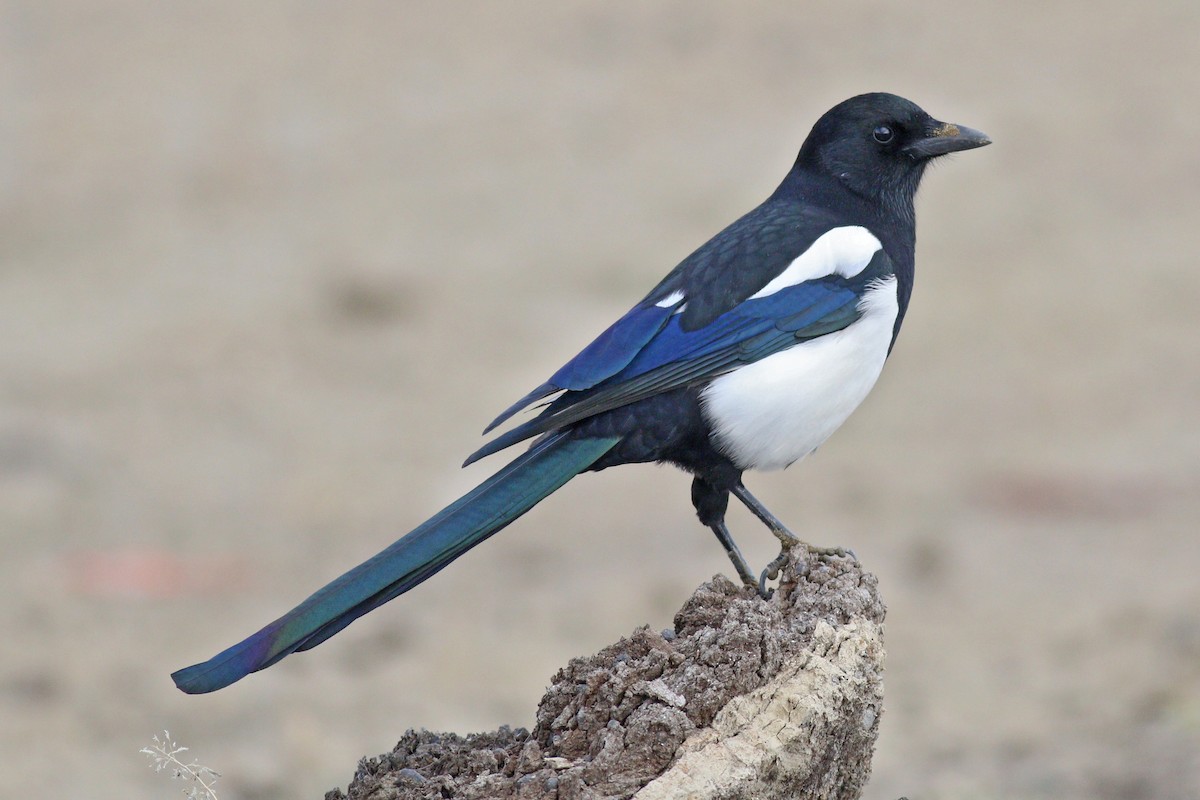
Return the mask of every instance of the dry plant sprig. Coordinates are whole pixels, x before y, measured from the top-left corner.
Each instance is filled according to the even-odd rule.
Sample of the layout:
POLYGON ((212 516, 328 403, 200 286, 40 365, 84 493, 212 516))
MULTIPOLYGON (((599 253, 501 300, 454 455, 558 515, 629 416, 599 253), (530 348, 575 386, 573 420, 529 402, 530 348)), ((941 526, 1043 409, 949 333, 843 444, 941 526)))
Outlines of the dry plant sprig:
POLYGON ((181 746, 171 738, 169 731, 164 730, 161 739, 157 734, 152 737, 153 744, 138 751, 151 759, 151 765, 157 773, 169 769, 173 778, 193 784, 182 790, 188 800, 219 800, 212 786, 221 775, 214 770, 195 761, 184 763, 179 755, 187 751, 187 747, 181 746))

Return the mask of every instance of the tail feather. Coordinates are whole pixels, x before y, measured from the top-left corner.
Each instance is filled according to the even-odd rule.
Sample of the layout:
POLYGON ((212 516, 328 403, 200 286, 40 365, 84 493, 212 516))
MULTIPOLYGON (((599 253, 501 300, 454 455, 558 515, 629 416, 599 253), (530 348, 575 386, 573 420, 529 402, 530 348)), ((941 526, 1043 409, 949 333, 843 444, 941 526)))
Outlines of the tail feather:
POLYGON ((424 581, 471 548, 506 526, 596 461, 618 443, 620 438, 572 439, 561 432, 540 441, 492 477, 380 553, 320 589, 294 609, 256 633, 205 662, 179 670, 171 675, 177 687, 190 695, 218 690, 295 652, 313 648, 360 617, 424 581))

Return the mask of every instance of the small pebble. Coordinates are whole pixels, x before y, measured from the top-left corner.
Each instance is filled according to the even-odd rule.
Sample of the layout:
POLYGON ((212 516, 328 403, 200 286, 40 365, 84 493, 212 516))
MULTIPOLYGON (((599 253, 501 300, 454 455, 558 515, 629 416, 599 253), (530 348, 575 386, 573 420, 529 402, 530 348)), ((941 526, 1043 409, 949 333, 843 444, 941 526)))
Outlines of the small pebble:
POLYGON ((414 769, 410 768, 404 768, 396 772, 397 780, 412 784, 423 784, 427 782, 427 779, 414 769))

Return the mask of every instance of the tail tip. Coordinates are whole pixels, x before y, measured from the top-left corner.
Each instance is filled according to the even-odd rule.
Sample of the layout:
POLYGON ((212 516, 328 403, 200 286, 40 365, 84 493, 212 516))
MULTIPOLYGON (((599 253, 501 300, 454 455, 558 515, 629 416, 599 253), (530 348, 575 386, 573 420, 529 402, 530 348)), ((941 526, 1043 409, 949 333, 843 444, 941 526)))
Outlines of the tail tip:
POLYGON ((194 673, 195 667, 189 667, 173 672, 170 676, 177 689, 187 694, 193 695, 198 694, 203 694, 214 690, 218 687, 209 687, 202 685, 194 673))
POLYGON ((228 664, 213 664, 214 660, 193 665, 173 672, 170 676, 176 687, 181 691, 190 695, 207 694, 226 687, 246 676, 249 672, 238 669, 230 668, 228 664))

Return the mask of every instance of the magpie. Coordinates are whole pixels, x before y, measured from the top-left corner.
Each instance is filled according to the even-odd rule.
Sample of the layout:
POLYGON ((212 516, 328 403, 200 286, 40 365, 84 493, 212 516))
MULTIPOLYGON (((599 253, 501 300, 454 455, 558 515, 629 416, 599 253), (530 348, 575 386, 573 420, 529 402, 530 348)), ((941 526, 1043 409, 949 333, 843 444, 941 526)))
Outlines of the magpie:
POLYGON ((631 463, 670 463, 693 475, 691 498, 700 522, 714 531, 743 583, 762 592, 779 559, 756 579, 724 522, 730 494, 737 498, 779 538, 785 551, 801 541, 744 487, 744 471, 782 469, 812 453, 845 421, 874 385, 900 331, 913 287, 915 238, 914 197, 927 164, 944 155, 990 144, 980 131, 936 120, 911 101, 888 93, 870 93, 848 99, 821 116, 802 145, 793 167, 770 197, 689 255, 639 302, 547 380, 505 410, 484 430, 486 434, 536 403, 540 410, 486 444, 466 459, 467 464, 528 439, 535 441, 499 472, 375 556, 326 585, 276 621, 209 660, 174 672, 173 681, 185 693, 205 693, 220 689, 291 654, 320 644, 361 616, 413 588, 510 523, 580 473, 631 463))

